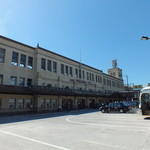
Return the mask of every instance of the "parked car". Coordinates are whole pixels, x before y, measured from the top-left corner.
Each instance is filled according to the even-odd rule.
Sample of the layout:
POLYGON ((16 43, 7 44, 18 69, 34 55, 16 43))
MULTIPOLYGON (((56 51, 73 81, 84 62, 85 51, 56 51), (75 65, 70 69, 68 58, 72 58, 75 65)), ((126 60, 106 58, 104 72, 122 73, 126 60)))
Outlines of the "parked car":
POLYGON ((124 102, 113 102, 111 103, 107 104, 109 105, 104 105, 99 108, 99 110, 103 113, 107 113, 117 111, 115 112, 125 113, 131 110, 132 108, 128 103, 124 102))

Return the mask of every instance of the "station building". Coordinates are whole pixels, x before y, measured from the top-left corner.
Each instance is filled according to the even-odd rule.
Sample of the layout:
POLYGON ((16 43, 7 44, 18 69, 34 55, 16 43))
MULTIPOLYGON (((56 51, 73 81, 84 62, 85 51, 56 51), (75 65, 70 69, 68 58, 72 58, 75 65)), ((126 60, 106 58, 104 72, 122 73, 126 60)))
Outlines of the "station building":
POLYGON ((123 79, 119 77, 114 76, 111 71, 115 72, 115 74, 120 74, 122 70, 117 68, 110 69, 108 74, 104 73, 100 70, 79 62, 58 54, 46 49, 42 48, 38 45, 35 47, 30 46, 5 37, 0 35, 0 113, 17 113, 33 111, 37 112, 42 111, 50 111, 67 110, 87 108, 91 108, 95 107, 100 103, 115 99, 114 93, 116 93, 123 90, 123 79))

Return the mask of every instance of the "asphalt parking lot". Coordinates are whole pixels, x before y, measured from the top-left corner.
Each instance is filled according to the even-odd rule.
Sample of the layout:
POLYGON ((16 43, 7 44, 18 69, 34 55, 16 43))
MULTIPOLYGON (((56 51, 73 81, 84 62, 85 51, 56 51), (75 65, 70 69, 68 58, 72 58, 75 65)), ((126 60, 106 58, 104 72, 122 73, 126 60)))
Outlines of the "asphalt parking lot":
POLYGON ((9 117, 0 117, 0 140, 1 150, 64 150, 150 150, 150 120, 141 115, 139 111, 132 113, 115 113, 103 114, 97 110, 88 109, 84 110, 67 112, 63 112, 32 115, 17 116, 9 117))

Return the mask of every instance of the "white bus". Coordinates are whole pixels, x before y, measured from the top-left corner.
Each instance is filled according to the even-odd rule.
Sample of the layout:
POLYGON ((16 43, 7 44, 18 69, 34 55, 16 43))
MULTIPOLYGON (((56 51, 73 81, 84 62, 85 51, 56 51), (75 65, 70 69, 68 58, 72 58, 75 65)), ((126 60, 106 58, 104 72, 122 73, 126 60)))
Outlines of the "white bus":
POLYGON ((140 97, 139 98, 140 102, 139 107, 141 108, 142 114, 143 115, 150 115, 150 86, 148 87, 143 88, 140 92, 140 97))

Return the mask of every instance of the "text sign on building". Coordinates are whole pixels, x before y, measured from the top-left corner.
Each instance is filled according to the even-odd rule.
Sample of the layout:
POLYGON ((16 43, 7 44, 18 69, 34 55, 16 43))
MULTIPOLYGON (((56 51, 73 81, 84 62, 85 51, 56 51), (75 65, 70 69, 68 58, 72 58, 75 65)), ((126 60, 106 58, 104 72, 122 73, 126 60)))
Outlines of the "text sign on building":
POLYGON ((112 60, 112 67, 115 68, 117 67, 117 59, 113 59, 115 60, 112 60))
POLYGON ((143 85, 134 85, 133 88, 143 88, 143 85))

